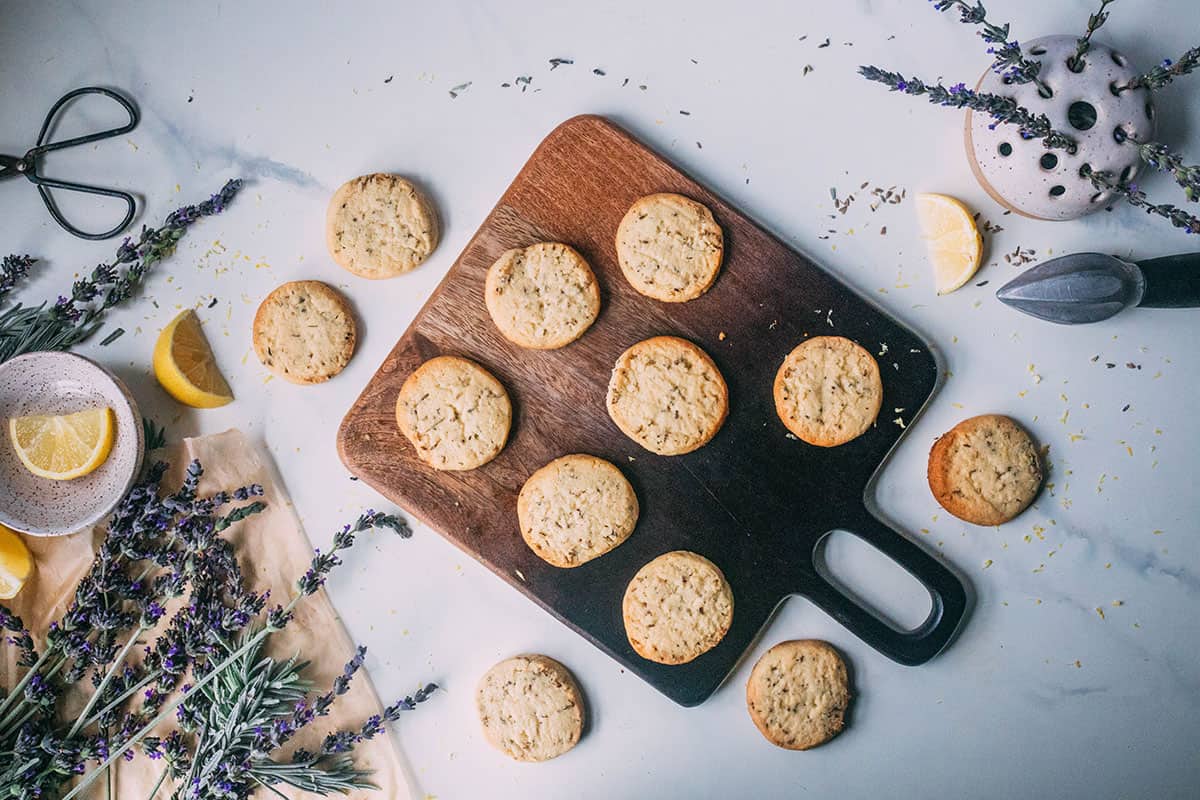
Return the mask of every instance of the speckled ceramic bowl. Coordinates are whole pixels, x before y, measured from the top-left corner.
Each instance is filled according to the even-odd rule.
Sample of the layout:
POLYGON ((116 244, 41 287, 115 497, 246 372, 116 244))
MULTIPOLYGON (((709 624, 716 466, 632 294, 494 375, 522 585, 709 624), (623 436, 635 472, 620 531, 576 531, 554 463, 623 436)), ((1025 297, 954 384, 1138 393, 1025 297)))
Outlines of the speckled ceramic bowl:
POLYGON ((0 364, 0 523, 28 534, 44 536, 66 535, 94 524, 109 514, 133 483, 141 467, 144 450, 142 419, 135 403, 124 384, 108 371, 84 357, 66 353, 47 352, 23 355, 0 364), (106 462, 92 474, 70 481, 52 481, 32 475, 20 462, 8 435, 8 420, 17 415, 70 413, 106 405, 114 411, 117 428, 113 448, 106 462))

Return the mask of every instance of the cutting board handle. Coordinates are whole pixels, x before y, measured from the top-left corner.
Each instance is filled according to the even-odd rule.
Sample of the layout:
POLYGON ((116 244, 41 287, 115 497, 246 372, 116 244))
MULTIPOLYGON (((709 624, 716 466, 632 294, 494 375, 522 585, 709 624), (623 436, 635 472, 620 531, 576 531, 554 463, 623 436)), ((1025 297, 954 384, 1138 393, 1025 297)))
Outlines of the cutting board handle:
MULTIPOLYGON (((931 610, 924 622, 915 629, 907 631, 897 628, 876 612, 848 594, 818 568, 817 584, 805 595, 869 645, 899 663, 911 666, 923 664, 934 657, 950 643, 966 614, 968 602, 965 584, 950 569, 923 548, 879 520, 864 509, 862 516, 852 524, 839 527, 867 541, 902 567, 920 582, 931 595, 931 610)), ((821 539, 814 547, 821 548, 821 539)), ((821 563, 815 552, 814 559, 821 563)))

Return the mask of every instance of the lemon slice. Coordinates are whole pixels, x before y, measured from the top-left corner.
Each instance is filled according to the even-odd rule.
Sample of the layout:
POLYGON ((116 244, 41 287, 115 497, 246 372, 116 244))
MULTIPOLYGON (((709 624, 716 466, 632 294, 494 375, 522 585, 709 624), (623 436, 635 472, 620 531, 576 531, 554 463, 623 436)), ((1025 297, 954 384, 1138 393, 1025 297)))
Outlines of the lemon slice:
POLYGON ((115 418, 110 408, 97 408, 62 416, 48 416, 40 415, 10 418, 9 423, 10 439, 20 460, 29 471, 40 477, 52 480, 70 480, 90 474, 105 462, 112 448, 115 432, 115 418))
POLYGON ((0 525, 0 600, 7 600, 16 596, 33 570, 33 560, 29 551, 19 536, 7 527, 0 525))
POLYGON ((229 385, 217 367, 211 348, 201 328, 199 319, 191 309, 181 313, 164 328, 157 340, 153 356, 153 367, 156 378, 165 391, 184 405, 196 408, 216 408, 230 403, 233 399, 229 385))
POLYGON ((982 239, 971 213, 961 201, 946 195, 925 193, 917 196, 917 211, 923 237, 926 241, 930 258, 933 265, 936 291, 940 295, 948 294, 964 285, 978 271, 982 253, 982 239))

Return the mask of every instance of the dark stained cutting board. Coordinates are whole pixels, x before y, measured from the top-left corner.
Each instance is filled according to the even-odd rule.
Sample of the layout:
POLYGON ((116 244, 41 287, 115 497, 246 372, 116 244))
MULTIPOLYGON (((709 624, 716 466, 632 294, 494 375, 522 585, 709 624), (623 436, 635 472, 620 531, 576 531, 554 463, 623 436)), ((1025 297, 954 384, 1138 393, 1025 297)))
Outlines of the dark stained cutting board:
POLYGON ((945 565, 871 514, 864 499, 870 480, 904 431, 891 421, 899 407, 908 421, 922 408, 937 384, 939 366, 923 340, 602 117, 580 116, 561 124, 542 142, 348 413, 337 436, 340 456, 353 473, 429 525, 672 699, 686 706, 702 703, 723 682, 786 596, 805 595, 878 650, 902 664, 922 664, 945 647, 965 616, 965 587, 945 565), (667 333, 693 340, 712 356, 730 387, 731 415, 711 443, 688 455, 666 458, 649 453, 622 435, 606 414, 605 395, 611 369, 619 354, 638 340, 667 333), (576 569, 546 565, 527 548, 519 533, 515 498, 527 477, 551 459, 578 451, 609 459, 625 472, 641 500, 641 519, 629 540, 613 551, 576 569), (464 355, 482 364, 505 383, 515 408, 509 443, 494 461, 471 472, 438 472, 422 464, 395 424, 395 401, 402 382, 421 362, 440 354, 464 355), (603 304, 598 320, 580 340, 557 351, 525 350, 504 340, 489 319, 482 296, 486 270, 503 251, 539 241, 567 242, 587 257, 600 282, 603 304), (724 571, 736 598, 733 627, 717 647, 686 665, 664 666, 639 658, 625 638, 620 605, 627 583, 646 561, 677 548, 706 555, 724 571), (851 443, 830 450, 789 438, 773 408, 772 379, 785 354, 809 335, 845 335, 878 354, 884 385, 883 409, 875 427, 851 443), (661 190, 682 193, 710 207, 724 231, 726 251, 721 274, 709 292, 690 303, 664 304, 637 294, 621 276, 613 242, 619 221, 635 198, 661 190), (836 528, 857 533, 903 566, 930 590, 933 610, 918 630, 900 631, 838 589, 820 566, 819 542, 836 528))

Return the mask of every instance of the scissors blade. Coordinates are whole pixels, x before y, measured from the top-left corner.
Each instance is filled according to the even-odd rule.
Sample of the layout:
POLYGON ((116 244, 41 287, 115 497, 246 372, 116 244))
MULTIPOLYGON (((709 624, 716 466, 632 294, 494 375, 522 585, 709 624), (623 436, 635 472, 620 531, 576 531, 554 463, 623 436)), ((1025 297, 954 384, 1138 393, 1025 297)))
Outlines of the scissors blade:
POLYGON ((22 174, 25 172, 20 168, 24 160, 14 156, 0 155, 0 179, 22 174))

